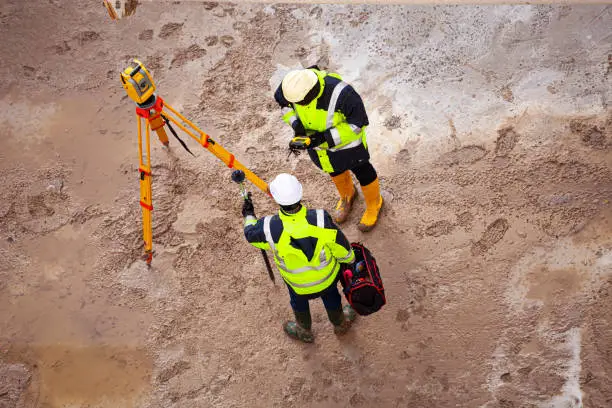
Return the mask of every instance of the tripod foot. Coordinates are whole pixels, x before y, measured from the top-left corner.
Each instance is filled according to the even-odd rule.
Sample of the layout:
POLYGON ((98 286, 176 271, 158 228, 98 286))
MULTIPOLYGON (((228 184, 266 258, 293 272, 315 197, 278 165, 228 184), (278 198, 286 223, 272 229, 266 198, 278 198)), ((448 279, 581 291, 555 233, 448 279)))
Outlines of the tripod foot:
POLYGON ((153 256, 153 252, 148 252, 144 254, 142 258, 146 263, 149 268, 151 267, 152 258, 153 256))

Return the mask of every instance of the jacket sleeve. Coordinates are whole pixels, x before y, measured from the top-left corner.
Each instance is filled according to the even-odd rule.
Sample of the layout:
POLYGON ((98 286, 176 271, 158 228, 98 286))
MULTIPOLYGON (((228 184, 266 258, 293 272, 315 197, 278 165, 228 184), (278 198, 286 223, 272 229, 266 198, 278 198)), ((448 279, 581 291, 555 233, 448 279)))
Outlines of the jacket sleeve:
POLYGON ((281 85, 280 84, 276 91, 274 96, 276 101, 281 108, 282 117, 283 121, 291 126, 294 130, 295 134, 305 136, 306 132, 304 127, 297 115, 291 104, 286 100, 283 94, 281 85))
POLYGON ((244 231, 245 237, 250 244, 258 248, 266 250, 270 249, 270 246, 267 241, 265 236, 264 229, 264 222, 263 218, 258 220, 252 216, 247 216, 244 220, 244 231))
POLYGON ((353 263, 355 259, 354 253, 348 240, 341 230, 339 229, 333 221, 331 216, 325 210, 324 215, 324 220, 325 222, 324 227, 327 229, 332 229, 336 230, 336 236, 335 241, 328 243, 328 247, 331 251, 333 256, 341 263, 353 263))
POLYGON ((345 116, 346 120, 329 129, 324 132, 324 136, 327 142, 329 147, 334 147, 344 145, 354 141, 358 139, 358 135, 362 132, 363 127, 367 126, 369 123, 365 107, 361 98, 357 92, 350 85, 346 85, 339 96, 336 104, 335 111, 340 112, 345 116))

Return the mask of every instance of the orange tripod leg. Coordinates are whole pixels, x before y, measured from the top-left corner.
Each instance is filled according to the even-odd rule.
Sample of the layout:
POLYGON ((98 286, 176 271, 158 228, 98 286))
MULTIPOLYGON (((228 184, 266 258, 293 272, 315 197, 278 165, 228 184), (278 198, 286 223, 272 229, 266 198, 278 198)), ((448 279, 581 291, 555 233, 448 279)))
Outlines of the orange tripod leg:
POLYGON ((141 118, 137 116, 138 124, 138 137, 139 159, 140 200, 140 204, 142 208, 143 237, 144 241, 145 257, 148 266, 151 264, 152 256, 152 215, 151 213, 153 209, 152 204, 152 190, 150 150, 150 125, 147 120, 145 133, 146 137, 145 142, 146 145, 143 150, 141 123, 141 118))
POLYGON ((162 97, 157 97, 154 105, 136 109, 138 124, 139 172, 140 178, 140 204, 142 208, 143 236, 146 262, 150 266, 152 259, 152 189, 150 147, 151 130, 156 132, 160 141, 167 146, 169 142, 164 126, 166 124, 162 115, 177 126, 222 161, 230 168, 241 170, 245 173, 246 178, 262 191, 269 195, 269 188, 266 182, 261 179, 236 159, 234 155, 225 149, 194 124, 163 101, 162 97), (143 148, 142 131, 142 120, 146 120, 145 138, 145 145, 143 148), (179 118, 181 122, 166 112, 163 107, 167 107, 170 112, 179 118))
POLYGON ((169 146, 169 141, 164 127, 165 123, 160 114, 157 116, 151 116, 149 120, 151 125, 151 129, 156 132, 161 143, 165 146, 169 146))
POLYGON ((166 103, 164 106, 166 108, 185 123, 191 127, 191 129, 189 129, 170 115, 166 115, 170 121, 178 126, 182 130, 194 139, 218 158, 225 163, 228 167, 243 171, 247 179, 266 194, 270 194, 268 184, 260 178, 242 164, 242 163, 235 159, 235 156, 222 147, 221 145, 211 139, 206 133, 201 130, 194 124, 166 103), (198 137, 194 132, 200 135, 198 137))

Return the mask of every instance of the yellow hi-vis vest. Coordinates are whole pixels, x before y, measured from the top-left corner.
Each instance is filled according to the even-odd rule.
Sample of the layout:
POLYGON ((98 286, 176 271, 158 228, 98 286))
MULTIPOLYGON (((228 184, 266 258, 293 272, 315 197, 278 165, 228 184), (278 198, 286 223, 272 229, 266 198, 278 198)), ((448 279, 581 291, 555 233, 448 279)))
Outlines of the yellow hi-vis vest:
POLYGON ((318 100, 323 93, 326 76, 331 76, 341 80, 340 76, 334 73, 330 73, 310 68, 316 73, 319 80, 320 90, 316 98, 307 105, 292 104, 292 108, 283 108, 283 120, 290 126, 298 117, 308 134, 330 130, 334 143, 333 148, 326 142, 314 148, 320 161, 322 170, 331 173, 335 171, 329 159, 328 152, 334 152, 354 148, 362 144, 367 148, 365 127, 361 128, 348 123, 344 114, 336 110, 338 99, 342 91, 348 84, 342 81, 335 85, 327 109, 317 109, 318 100))
POLYGON ((274 254, 276 264, 281 275, 287 284, 298 294, 313 294, 323 291, 335 282, 341 262, 352 262, 354 258, 353 252, 336 243, 336 235, 339 230, 324 228, 324 210, 317 210, 317 226, 310 225, 306 219, 307 208, 303 207, 297 214, 289 214, 279 211, 279 216, 282 222, 283 228, 281 235, 277 243, 274 242, 270 229, 271 216, 264 217, 264 231, 266 240, 274 254), (303 251, 291 245, 291 238, 298 240, 304 238, 317 238, 314 254, 309 261, 303 251))

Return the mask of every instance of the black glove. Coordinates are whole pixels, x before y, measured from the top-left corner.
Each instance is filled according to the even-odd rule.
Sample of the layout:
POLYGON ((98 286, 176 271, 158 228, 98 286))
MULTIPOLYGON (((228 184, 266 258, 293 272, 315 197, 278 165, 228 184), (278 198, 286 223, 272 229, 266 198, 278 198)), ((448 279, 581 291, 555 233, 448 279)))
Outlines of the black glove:
POLYGON ((251 199, 251 194, 250 191, 248 194, 248 198, 244 200, 244 201, 242 209, 242 213, 243 217, 251 216, 255 217, 254 205, 251 199))
POLYGON ((327 141, 326 140, 323 132, 315 132, 315 133, 309 136, 311 140, 310 146, 308 147, 316 147, 327 141))
POLYGON ((302 136, 306 134, 306 131, 303 125, 299 119, 295 119, 297 120, 293 123, 292 127, 294 131, 294 136, 302 136))

